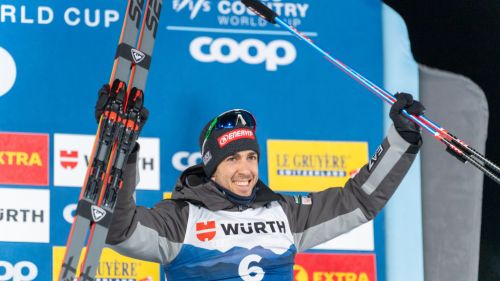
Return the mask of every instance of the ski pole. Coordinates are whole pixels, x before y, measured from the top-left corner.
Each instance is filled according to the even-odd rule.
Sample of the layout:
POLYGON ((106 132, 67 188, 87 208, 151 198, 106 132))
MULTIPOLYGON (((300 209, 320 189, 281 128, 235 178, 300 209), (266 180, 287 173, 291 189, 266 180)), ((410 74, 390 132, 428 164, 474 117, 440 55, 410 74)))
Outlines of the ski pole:
MULTIPOLYGON (((500 177, 496 173, 500 173, 500 168, 480 153, 423 115, 411 115, 404 109, 402 114, 419 125, 433 135, 437 139, 445 144, 448 152, 463 162, 468 162, 470 163, 496 182, 500 185, 500 177), (494 170, 489 171, 488 167, 494 170)), ((260 17, 273 24, 278 24, 286 29, 297 37, 322 54, 328 60, 337 67, 363 86, 386 102, 392 105, 396 100, 394 96, 385 90, 379 87, 348 66, 332 56, 319 47, 309 38, 303 34, 293 26, 290 25, 281 20, 275 12, 258 0, 242 0, 243 4, 260 17)))

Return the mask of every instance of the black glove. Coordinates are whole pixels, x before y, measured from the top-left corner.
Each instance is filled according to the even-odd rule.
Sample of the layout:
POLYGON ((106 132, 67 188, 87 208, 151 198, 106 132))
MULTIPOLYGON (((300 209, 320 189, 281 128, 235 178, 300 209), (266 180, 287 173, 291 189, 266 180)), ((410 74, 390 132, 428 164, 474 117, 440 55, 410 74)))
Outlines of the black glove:
MULTIPOLYGON (((120 81, 115 79, 111 88, 107 83, 101 87, 98 92, 98 98, 95 105, 95 118, 97 123, 99 123, 101 116, 104 112, 108 103, 113 99, 120 95, 120 91, 127 91, 125 87, 121 87, 118 91, 120 81)), ((149 113, 148 109, 142 106, 143 100, 140 101, 141 105, 140 114, 139 130, 142 130, 142 128, 148 119, 149 113)), ((136 90, 135 86, 131 91, 129 99, 129 104, 132 102, 137 102, 133 99, 136 95, 137 88, 136 90)), ((143 99, 143 95, 141 95, 140 99, 143 99)), ((126 93, 122 92, 123 96, 126 93)))
POLYGON ((402 92, 395 95, 396 101, 391 107, 389 116, 393 121, 395 127, 401 137, 410 143, 414 144, 418 144, 421 140, 421 136, 420 134, 421 130, 420 126, 415 123, 402 114, 402 110, 405 109, 409 114, 416 115, 421 115, 425 112, 425 107, 418 101, 414 100, 412 95, 407 93, 402 92))
POLYGON ((110 87, 107 83, 99 89, 98 94, 98 98, 95 105, 95 118, 97 122, 98 124, 103 113, 105 109, 110 97, 109 96, 110 87))
POLYGON ((142 131, 142 129, 146 122, 149 116, 149 110, 145 107, 143 106, 144 102, 144 93, 136 88, 134 86, 130 92, 128 105, 133 104, 134 104, 134 107, 138 109, 140 108, 139 115, 138 126, 139 124, 139 131, 142 131))

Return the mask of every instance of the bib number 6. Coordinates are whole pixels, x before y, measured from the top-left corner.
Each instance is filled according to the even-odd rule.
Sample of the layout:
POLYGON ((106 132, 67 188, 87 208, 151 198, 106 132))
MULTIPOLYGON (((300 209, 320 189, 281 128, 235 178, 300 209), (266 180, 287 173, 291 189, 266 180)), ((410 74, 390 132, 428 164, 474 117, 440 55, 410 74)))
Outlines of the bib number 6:
POLYGON ((239 265, 238 269, 238 273, 243 280, 246 281, 259 281, 263 279, 265 273, 261 267, 255 266, 250 266, 251 263, 256 262, 254 263, 259 263, 260 262, 262 258, 258 255, 253 254, 243 258, 239 265))

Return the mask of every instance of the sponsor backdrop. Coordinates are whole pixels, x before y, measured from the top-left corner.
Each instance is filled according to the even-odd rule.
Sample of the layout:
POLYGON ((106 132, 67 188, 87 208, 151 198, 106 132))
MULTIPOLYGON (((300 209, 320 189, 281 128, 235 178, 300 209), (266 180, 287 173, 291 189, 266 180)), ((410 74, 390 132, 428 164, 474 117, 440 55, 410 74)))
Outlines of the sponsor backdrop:
MULTIPOLYGON (((241 2, 229 0, 164 0, 162 13, 146 93, 145 102, 151 113, 140 140, 142 146, 139 164, 141 179, 137 193, 138 204, 151 206, 170 192, 180 171, 200 161, 197 138, 205 122, 215 115, 230 108, 247 108, 256 115, 262 154, 260 164, 261 178, 277 190, 290 193, 316 191, 343 184, 375 151, 383 137, 382 103, 304 44, 283 30, 270 25, 246 10, 241 2)), ((86 1, 48 0, 43 2, 5 0, 0 3, 0 110, 3 114, 0 123, 0 280, 52 280, 57 273, 56 261, 60 259, 70 228, 96 129, 93 110, 97 90, 108 81, 127 1, 90 0, 86 1)), ((377 84, 382 85, 381 2, 371 0, 331 1, 289 0, 269 0, 265 3, 320 45, 377 84)), ((296 280, 384 280, 383 217, 297 258, 296 280)), ((106 252, 101 262, 99 278, 117 280, 162 280, 159 267, 106 252)))

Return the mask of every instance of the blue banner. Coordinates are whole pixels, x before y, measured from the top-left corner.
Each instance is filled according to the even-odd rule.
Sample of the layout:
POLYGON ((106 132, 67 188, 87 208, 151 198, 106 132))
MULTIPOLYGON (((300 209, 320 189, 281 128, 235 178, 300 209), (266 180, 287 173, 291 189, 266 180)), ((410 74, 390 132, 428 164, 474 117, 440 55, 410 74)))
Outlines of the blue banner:
MULTIPOLYGON (((285 30, 269 24, 247 10, 240 1, 219 0, 164 0, 163 8, 145 94, 145 104, 151 113, 141 135, 141 183, 137 195, 138 203, 150 206, 162 199, 164 192, 170 192, 181 170, 200 161, 198 134, 209 119, 230 108, 245 108, 254 113, 257 119, 257 134, 261 147, 260 174, 264 182, 268 181, 267 139, 298 140, 359 141, 368 143, 369 154, 373 154, 383 137, 382 103, 342 72, 328 63, 322 56, 285 30)), ((94 118, 94 106, 99 88, 109 80, 127 1, 107 1, 99 0, 77 1, 50 0, 41 2, 5 0, 0 5, 0 113, 0 132, 49 134, 50 138, 49 186, 36 187, 50 190, 50 242, 41 244, 23 243, 2 243, 0 261, 7 260, 9 271, 0 271, 0 276, 18 274, 15 268, 25 268, 28 264, 16 265, 25 258, 6 259, 9 253, 19 253, 34 246, 49 257, 51 246, 65 246, 90 151, 88 147, 98 127, 94 118)), ((343 1, 269 0, 263 2, 316 43, 378 85, 383 82, 383 68, 381 28, 381 2, 366 0, 343 1)), ((35 264, 39 270, 52 268, 51 259, 23 253, 29 262, 35 264)), ((0 189, 26 187, 25 183, 0 183, 0 189)), ((21 170, 30 168, 25 162, 13 161, 21 170)), ((36 280, 49 281, 50 275, 38 274, 36 280)), ((374 253, 381 253, 384 249, 376 244, 374 253)), ((375 229, 382 229, 382 222, 376 221, 375 229)), ((23 269, 23 275, 32 271, 23 269)))

